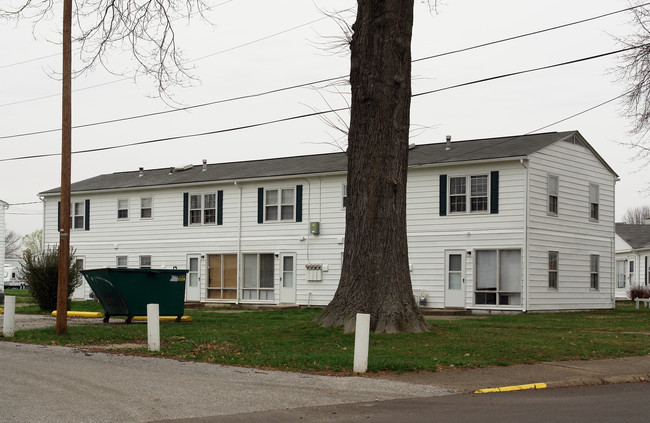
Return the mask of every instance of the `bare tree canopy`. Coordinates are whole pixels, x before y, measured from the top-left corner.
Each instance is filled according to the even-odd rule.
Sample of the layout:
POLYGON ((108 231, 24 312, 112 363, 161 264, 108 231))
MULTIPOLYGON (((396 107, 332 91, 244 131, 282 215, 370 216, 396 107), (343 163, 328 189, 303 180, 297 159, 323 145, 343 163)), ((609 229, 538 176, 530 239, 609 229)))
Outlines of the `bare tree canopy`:
MULTIPOLYGON (((622 55, 620 64, 616 69, 619 79, 626 87, 623 106, 625 115, 631 122, 630 132, 637 139, 625 144, 632 149, 644 168, 650 164, 650 140, 648 136, 650 129, 650 7, 646 6, 632 9, 634 33, 626 37, 617 38, 617 41, 626 47, 635 47, 622 55)), ((634 0, 633 5, 641 4, 638 0, 634 0)))
POLYGON ((7 230, 4 235, 5 249, 5 258, 19 258, 20 256, 22 244, 21 241, 21 236, 13 230, 7 230))
MULTIPOLYGON (((204 0, 183 0, 179 1, 165 0, 78 0, 73 3, 73 42, 76 47, 75 51, 82 64, 81 68, 75 70, 75 76, 99 65, 112 73, 134 75, 148 75, 156 79, 159 94, 163 94, 169 86, 182 83, 190 78, 178 45, 174 28, 182 18, 188 19, 195 15, 203 17, 209 9, 204 0), (123 51, 131 51, 135 64, 124 70, 116 69, 108 63, 109 52, 119 53, 123 51)), ((62 0, 21 0, 16 7, 6 6, 0 7, 0 18, 32 21, 34 26, 43 21, 59 17, 62 0)))
POLYGON ((640 206, 628 209, 623 217, 623 222, 629 224, 645 224, 647 219, 650 219, 650 206, 646 205, 644 206, 640 206))

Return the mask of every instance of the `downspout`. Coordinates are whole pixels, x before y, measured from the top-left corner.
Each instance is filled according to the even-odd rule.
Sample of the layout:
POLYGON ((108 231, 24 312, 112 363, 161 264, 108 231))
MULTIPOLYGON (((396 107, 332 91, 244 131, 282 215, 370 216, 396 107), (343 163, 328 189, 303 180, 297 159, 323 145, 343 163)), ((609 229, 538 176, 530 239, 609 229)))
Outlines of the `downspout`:
POLYGON ((525 256, 524 269, 524 279, 522 289, 524 297, 523 312, 527 312, 529 304, 528 292, 529 270, 529 204, 529 168, 527 165, 529 159, 520 158, 520 164, 525 168, 525 200, 524 205, 525 209, 524 226, 524 247, 525 251, 524 256, 525 256))
POLYGON ((239 305, 240 303, 241 281, 241 269, 242 253, 241 255, 242 237, 242 188, 240 184, 235 180, 234 184, 239 190, 238 222, 237 243, 237 281, 236 285, 237 287, 236 304, 239 305))

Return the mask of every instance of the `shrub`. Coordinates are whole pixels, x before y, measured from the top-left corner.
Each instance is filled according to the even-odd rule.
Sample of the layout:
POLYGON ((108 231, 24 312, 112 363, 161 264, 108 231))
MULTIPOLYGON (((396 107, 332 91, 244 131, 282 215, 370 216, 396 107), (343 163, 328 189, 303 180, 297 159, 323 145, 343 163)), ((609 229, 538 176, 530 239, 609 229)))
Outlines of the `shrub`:
POLYGON ((650 286, 632 285, 628 290, 628 295, 630 299, 631 300, 635 300, 637 298, 650 298, 650 286))
MULTIPOLYGON (((57 309, 58 273, 58 247, 54 246, 44 250, 35 252, 31 250, 26 250, 23 254, 23 274, 26 281, 29 285, 30 293, 34 300, 41 309, 41 310, 50 311, 57 309)), ((70 304, 70 298, 74 290, 81 285, 82 281, 79 267, 74 257, 74 249, 70 253, 68 291, 68 309, 70 304)))

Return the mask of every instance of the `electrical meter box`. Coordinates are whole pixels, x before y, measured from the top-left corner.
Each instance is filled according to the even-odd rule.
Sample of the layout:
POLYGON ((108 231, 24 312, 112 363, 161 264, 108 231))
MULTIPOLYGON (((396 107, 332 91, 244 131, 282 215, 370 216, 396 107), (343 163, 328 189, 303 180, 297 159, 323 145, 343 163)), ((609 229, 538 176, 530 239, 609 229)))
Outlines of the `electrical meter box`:
POLYGON ((314 235, 319 235, 320 233, 320 223, 318 222, 310 222, 310 233, 314 235))

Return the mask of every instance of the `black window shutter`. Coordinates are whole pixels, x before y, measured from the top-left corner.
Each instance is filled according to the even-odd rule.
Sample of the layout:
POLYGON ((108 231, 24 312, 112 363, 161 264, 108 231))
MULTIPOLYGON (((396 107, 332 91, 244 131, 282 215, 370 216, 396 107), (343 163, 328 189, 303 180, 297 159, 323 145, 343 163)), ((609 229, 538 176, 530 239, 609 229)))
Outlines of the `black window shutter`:
POLYGON ((189 197, 189 193, 185 192, 187 193, 183 193, 183 226, 188 226, 188 217, 189 197))
POLYGON ((490 175, 491 180, 490 181, 490 214, 498 214, 499 185, 499 171, 492 171, 490 175))
POLYGON ((61 229, 61 203, 59 200, 58 204, 57 217, 57 226, 59 232, 61 229))
POLYGON ((644 271, 645 277, 645 285, 647 286, 650 282, 648 279, 649 273, 648 264, 649 266, 648 260, 648 256, 645 256, 645 273, 644 271))
POLYGON ((222 225, 223 223, 223 192, 224 191, 220 190, 217 193, 217 225, 222 225))
POLYGON ((296 222, 302 222, 302 204, 303 190, 303 186, 301 185, 297 185, 296 188, 296 222))
POLYGON ((264 189, 262 188, 258 188, 258 207, 257 220, 258 224, 260 224, 264 222, 264 215, 263 211, 264 211, 263 207, 264 201, 264 189))
POLYGON ((89 225, 90 219, 90 201, 91 200, 87 199, 85 201, 85 225, 84 230, 88 231, 90 228, 90 223, 89 225))
POLYGON ((439 216, 446 216, 447 212, 446 202, 447 202, 447 174, 440 174, 439 195, 439 216))

